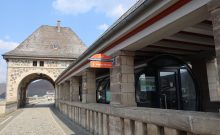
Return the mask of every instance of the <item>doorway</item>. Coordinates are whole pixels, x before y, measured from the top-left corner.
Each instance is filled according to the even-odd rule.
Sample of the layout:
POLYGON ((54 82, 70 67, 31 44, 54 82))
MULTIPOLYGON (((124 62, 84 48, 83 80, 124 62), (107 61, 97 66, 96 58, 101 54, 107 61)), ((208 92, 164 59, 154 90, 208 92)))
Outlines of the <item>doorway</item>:
POLYGON ((177 70, 173 69, 165 70, 164 68, 163 70, 159 70, 158 75, 158 82, 159 90, 158 88, 159 96, 159 104, 160 108, 169 109, 179 109, 180 107, 178 105, 178 95, 179 95, 178 91, 179 87, 178 80, 178 74, 177 70))
POLYGON ((148 62, 147 66, 141 68, 135 69, 135 80, 136 98, 137 106, 144 107, 149 107, 166 109, 185 110, 198 110, 198 88, 193 77, 190 67, 182 61, 178 61, 175 57, 156 57, 158 58, 152 60, 152 61, 148 62))

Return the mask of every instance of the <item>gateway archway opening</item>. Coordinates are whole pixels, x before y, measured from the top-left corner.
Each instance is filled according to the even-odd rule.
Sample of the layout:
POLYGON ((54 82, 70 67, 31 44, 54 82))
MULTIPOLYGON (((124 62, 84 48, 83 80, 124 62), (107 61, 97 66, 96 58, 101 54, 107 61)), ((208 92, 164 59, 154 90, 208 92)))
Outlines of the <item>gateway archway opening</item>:
POLYGON ((53 79, 47 75, 39 73, 35 73, 31 74, 22 79, 22 80, 19 85, 18 90, 18 107, 25 107, 26 104, 34 101, 35 100, 45 101, 47 100, 54 101, 55 90, 54 85, 55 84, 53 79))
POLYGON ((40 79, 33 81, 28 85, 27 92, 27 96, 28 100, 27 101, 28 103, 32 103, 40 100, 42 103, 42 101, 46 102, 44 101, 50 101, 47 103, 51 102, 49 103, 54 103, 54 99, 55 91, 53 84, 50 84, 52 83, 48 81, 43 79, 40 79))

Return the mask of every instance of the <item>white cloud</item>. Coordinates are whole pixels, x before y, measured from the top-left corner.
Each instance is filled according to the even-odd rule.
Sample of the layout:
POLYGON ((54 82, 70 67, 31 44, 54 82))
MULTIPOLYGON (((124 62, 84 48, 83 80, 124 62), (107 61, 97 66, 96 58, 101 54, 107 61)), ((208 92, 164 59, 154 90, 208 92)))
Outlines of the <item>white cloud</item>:
POLYGON ((18 46, 18 43, 15 42, 2 40, 0 38, 0 50, 3 50, 8 51, 13 49, 18 46))
POLYGON ((94 6, 95 5, 93 0, 55 0, 53 3, 53 7, 57 10, 65 14, 74 14, 74 15, 83 13, 87 12, 93 8, 94 6))
POLYGON ((112 11, 107 13, 108 16, 113 17, 120 17, 124 12, 125 14, 126 10, 123 6, 123 5, 120 4, 116 6, 112 9, 112 11))
POLYGON ((5 60, 1 58, 0 61, 0 75, 1 73, 0 79, 0 83, 5 82, 6 82, 7 66, 7 64, 5 60))
MULTIPOLYGON (((3 54, 6 52, 7 52, 13 49, 18 46, 18 43, 15 42, 2 40, 0 38, 0 53, 3 54)), ((0 78, 0 82, 6 82, 7 66, 7 64, 5 60, 1 57, 0 60, 0 75, 1 73, 0 78)))
POLYGON ((71 14, 76 15, 89 12, 89 11, 93 10, 98 12, 102 12, 106 14, 106 16, 113 18, 117 18, 119 17, 138 0, 54 0, 52 6, 58 11, 65 14, 71 14))
POLYGON ((108 29, 109 27, 109 25, 104 23, 104 24, 99 25, 97 28, 100 30, 104 31, 108 29))

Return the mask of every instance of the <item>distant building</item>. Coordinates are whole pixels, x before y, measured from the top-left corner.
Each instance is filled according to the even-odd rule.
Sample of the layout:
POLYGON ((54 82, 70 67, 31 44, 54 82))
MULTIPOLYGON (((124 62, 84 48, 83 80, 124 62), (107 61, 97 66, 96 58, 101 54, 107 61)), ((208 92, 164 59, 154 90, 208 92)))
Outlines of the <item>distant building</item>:
POLYGON ((48 91, 46 92, 46 96, 48 100, 48 101, 53 100, 54 100, 55 96, 55 91, 48 91))
POLYGON ((6 97, 7 103, 10 103, 10 109, 7 109, 11 111, 17 109, 17 106, 24 106, 26 102, 27 91, 27 87, 31 82, 36 80, 41 79, 47 80, 53 84, 54 87, 55 83, 54 82, 58 76, 72 63, 79 57, 79 55, 83 53, 87 47, 84 44, 80 39, 70 28, 66 27, 60 27, 60 21, 58 21, 56 26, 42 25, 17 47, 13 50, 4 54, 3 56, 6 61, 8 66, 7 83, 7 93, 6 97))

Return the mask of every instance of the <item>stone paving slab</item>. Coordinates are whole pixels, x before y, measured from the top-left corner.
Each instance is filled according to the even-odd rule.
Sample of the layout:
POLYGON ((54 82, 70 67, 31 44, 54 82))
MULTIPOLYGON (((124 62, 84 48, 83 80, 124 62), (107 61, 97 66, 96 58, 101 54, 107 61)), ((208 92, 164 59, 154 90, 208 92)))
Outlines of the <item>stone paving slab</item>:
MULTIPOLYGON (((47 105, 49 104, 39 104, 34 107, 28 108, 23 109, 23 112, 21 113, 7 124, 0 132, 0 135, 63 135, 67 134, 66 129, 63 129, 63 126, 60 126, 60 123, 57 122, 57 120, 55 120, 54 115, 49 106, 47 105)), ((75 133, 73 130, 69 129, 68 128, 68 134, 75 135, 75 133)), ((82 133, 83 135, 86 133, 82 133)), ((79 132, 80 130, 76 131, 79 132)))

